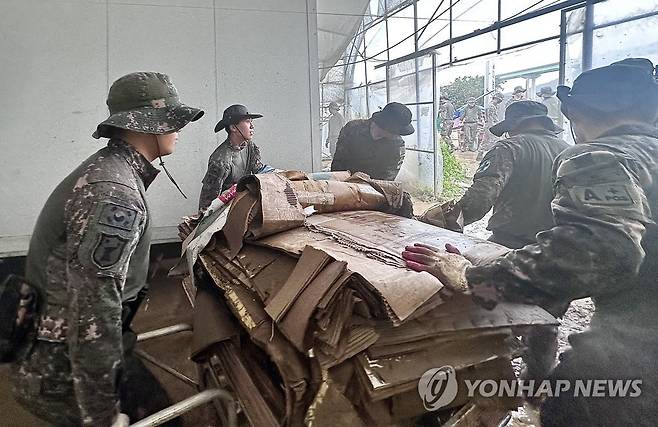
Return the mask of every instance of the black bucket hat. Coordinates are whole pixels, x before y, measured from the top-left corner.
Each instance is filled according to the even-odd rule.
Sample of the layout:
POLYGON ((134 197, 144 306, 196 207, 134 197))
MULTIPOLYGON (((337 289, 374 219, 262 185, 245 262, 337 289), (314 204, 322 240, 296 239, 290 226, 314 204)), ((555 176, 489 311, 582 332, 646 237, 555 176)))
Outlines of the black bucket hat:
POLYGON ((215 132, 219 132, 221 130, 226 128, 227 126, 236 124, 245 119, 252 119, 264 117, 260 114, 253 114, 249 112, 246 106, 239 104, 235 104, 230 106, 224 110, 222 119, 217 123, 214 129, 215 132))
POLYGON ((587 71, 579 75, 575 80, 572 88, 565 86, 557 86, 557 96, 562 104, 562 111, 568 118, 570 108, 585 108, 603 113, 612 113, 626 111, 633 109, 642 104, 648 97, 658 97, 658 84, 654 77, 654 69, 651 61, 644 58, 630 58, 605 66, 587 71))
POLYGON ((153 72, 135 72, 124 76, 116 80, 112 85, 109 91, 107 100, 110 116, 98 125, 96 131, 91 135, 97 139, 103 137, 108 138, 112 136, 112 128, 119 128, 138 132, 158 135, 178 131, 190 122, 195 121, 202 117, 204 113, 202 110, 185 105, 180 100, 176 89, 167 75, 153 72))
POLYGON ((395 134, 404 136, 413 134, 415 130, 411 124, 412 116, 411 112, 404 104, 393 102, 388 104, 380 111, 373 113, 371 119, 373 121, 381 128, 387 131, 395 134))
POLYGON ((555 95, 556 92, 549 86, 543 86, 537 94, 539 96, 545 96, 543 95, 551 96, 555 95))
POLYGON ((529 120, 539 120, 547 130, 558 132, 562 131, 547 115, 548 111, 546 106, 538 101, 518 101, 511 104, 506 108, 504 120, 496 124, 489 129, 492 134, 500 137, 505 133, 517 129, 520 125, 529 120))

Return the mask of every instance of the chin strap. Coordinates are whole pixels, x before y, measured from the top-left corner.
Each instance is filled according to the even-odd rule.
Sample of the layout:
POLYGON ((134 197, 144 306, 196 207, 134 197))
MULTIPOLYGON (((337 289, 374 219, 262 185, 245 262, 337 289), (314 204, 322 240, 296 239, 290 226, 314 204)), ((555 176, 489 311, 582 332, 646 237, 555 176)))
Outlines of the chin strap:
MULTIPOLYGON (((159 164, 162 168, 169 179, 174 185, 180 193, 186 200, 188 198, 187 197, 168 170, 166 169, 164 161, 160 153, 159 146, 159 141, 160 140, 156 140, 156 144, 158 152, 159 164)), ((156 138, 157 139, 157 135, 156 138)))
POLYGON ((235 127, 236 129, 243 139, 243 143, 247 142, 249 141, 240 130, 236 125, 235 127))
POLYGON ((573 140, 575 144, 578 144, 578 142, 576 138, 576 135, 573 129, 571 122, 569 123, 570 127, 570 130, 573 140))

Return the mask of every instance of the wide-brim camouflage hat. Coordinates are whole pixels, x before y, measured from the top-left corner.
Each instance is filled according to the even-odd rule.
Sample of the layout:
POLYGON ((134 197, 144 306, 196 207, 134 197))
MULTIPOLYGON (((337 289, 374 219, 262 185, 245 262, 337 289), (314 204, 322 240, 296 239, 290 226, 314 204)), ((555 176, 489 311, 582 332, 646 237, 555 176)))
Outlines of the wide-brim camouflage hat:
POLYGON ((490 132, 496 136, 501 137, 504 133, 516 130, 522 125, 531 120, 539 122, 544 128, 555 132, 559 132, 563 130, 554 123, 552 119, 547 116, 548 110, 544 104, 534 101, 518 101, 511 104, 505 109, 505 119, 489 128, 490 132))
POLYGON ((204 112, 200 109, 183 104, 180 100, 176 89, 167 75, 153 72, 136 72, 124 76, 115 81, 110 88, 107 100, 110 116, 98 125, 96 131, 92 134, 93 138, 111 137, 113 127, 143 133, 160 135, 178 131, 190 122, 195 121, 202 117, 204 112))

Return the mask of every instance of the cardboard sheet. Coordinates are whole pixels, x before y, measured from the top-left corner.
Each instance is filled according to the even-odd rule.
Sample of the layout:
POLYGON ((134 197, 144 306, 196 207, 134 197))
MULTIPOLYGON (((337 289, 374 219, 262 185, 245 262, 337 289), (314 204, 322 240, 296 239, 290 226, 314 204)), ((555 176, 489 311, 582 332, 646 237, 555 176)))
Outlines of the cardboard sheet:
POLYGON ((378 400, 416 388, 419 380, 423 373, 429 369, 449 365, 458 370, 484 363, 490 360, 499 359, 510 360, 520 348, 520 344, 514 345, 507 339, 512 337, 505 333, 495 335, 457 341, 445 344, 439 347, 425 350, 415 353, 395 356, 387 358, 371 359, 363 353, 357 357, 357 371, 366 385, 372 400, 378 400))
POLYGON ((346 264, 343 262, 333 262, 317 274, 308 285, 295 300, 287 315, 278 324, 279 328, 295 347, 301 352, 307 351, 310 347, 311 342, 305 341, 310 318, 317 307, 318 302, 345 270, 346 264))
POLYGON ((474 330, 483 331, 495 328, 507 328, 513 326, 548 325, 557 325, 557 320, 541 308, 536 306, 510 303, 500 303, 492 310, 488 310, 476 305, 468 295, 458 295, 447 301, 438 309, 430 312, 420 318, 411 320, 397 327, 383 324, 376 329, 382 336, 376 345, 380 346, 407 343, 432 337, 458 332, 474 330))
POLYGON ((293 188, 290 180, 278 174, 263 174, 244 177, 238 184, 238 189, 246 188, 260 201, 260 214, 250 222, 247 237, 255 239, 300 226, 304 223, 305 215, 293 188))
POLYGON ((284 285, 265 307, 266 312, 277 322, 281 321, 300 295, 313 280, 332 260, 325 252, 317 250, 311 247, 306 247, 303 251, 301 256, 290 276, 284 285))

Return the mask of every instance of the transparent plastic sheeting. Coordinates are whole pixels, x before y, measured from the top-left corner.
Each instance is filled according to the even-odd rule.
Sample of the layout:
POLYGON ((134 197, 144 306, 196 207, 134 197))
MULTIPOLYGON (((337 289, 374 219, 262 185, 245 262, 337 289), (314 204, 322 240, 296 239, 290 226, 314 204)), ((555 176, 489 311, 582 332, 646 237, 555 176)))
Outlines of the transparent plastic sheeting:
POLYGON ((317 0, 318 46, 318 55, 320 70, 320 78, 322 79, 333 65, 337 62, 344 52, 360 25, 368 5, 368 0, 317 0))

